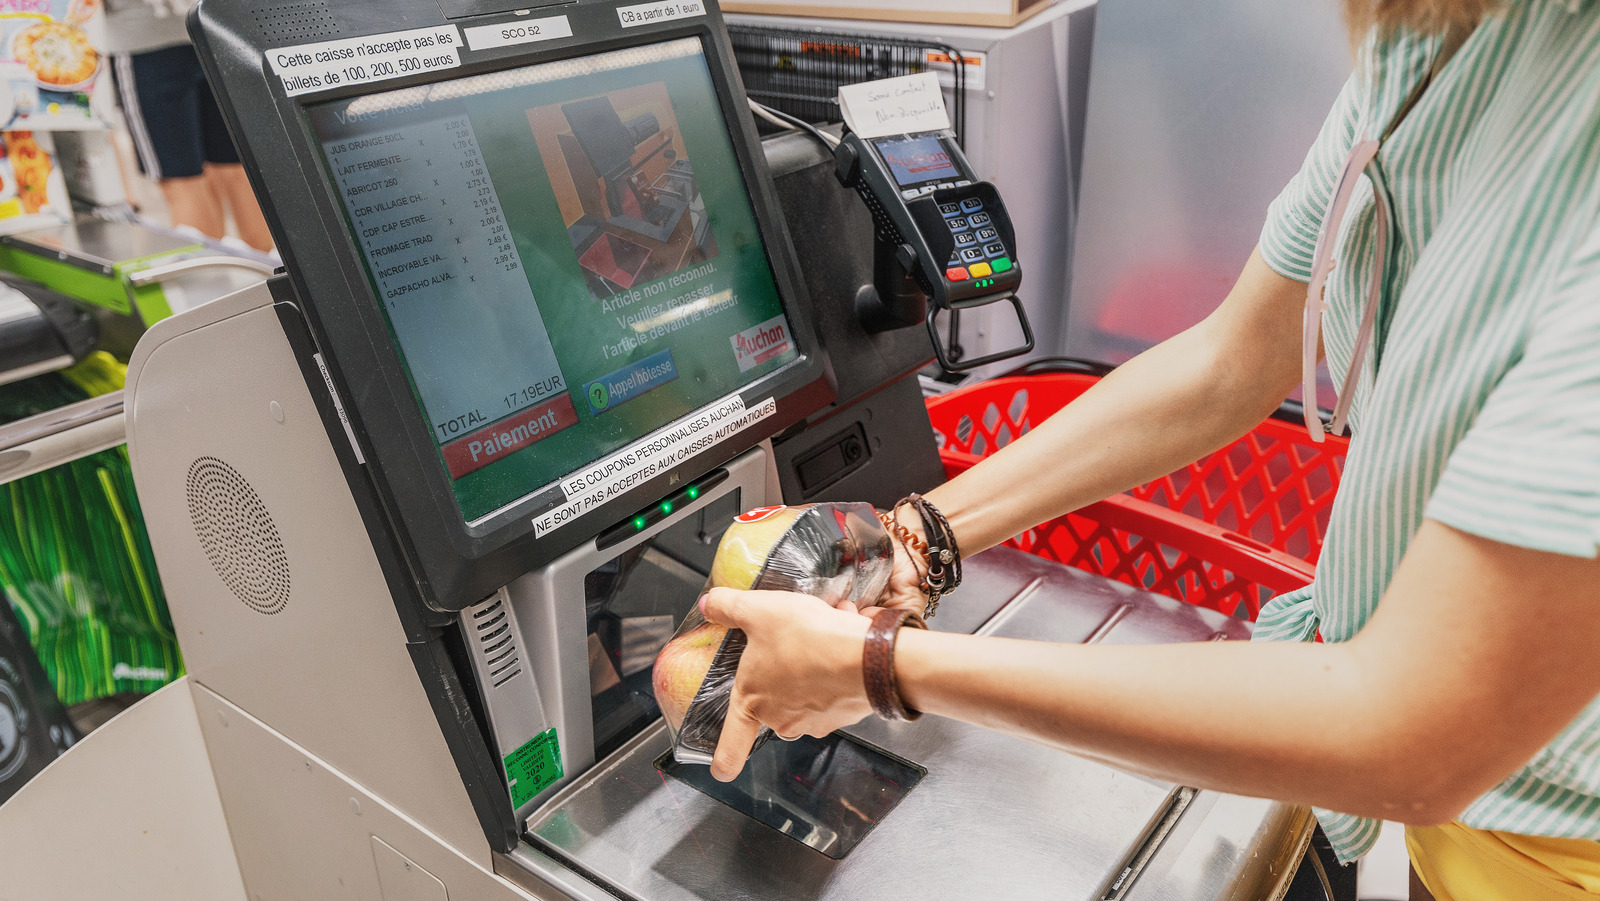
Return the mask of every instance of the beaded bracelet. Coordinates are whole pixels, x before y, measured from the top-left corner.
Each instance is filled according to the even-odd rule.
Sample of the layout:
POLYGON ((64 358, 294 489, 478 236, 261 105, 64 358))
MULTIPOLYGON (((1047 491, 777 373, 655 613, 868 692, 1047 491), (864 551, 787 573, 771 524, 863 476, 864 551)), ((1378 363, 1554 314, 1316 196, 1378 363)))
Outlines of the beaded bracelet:
POLYGON ((913 493, 895 504, 887 514, 879 513, 880 519, 893 537, 898 541, 918 572, 920 588, 929 601, 923 616, 931 619, 935 614, 941 597, 958 586, 963 578, 960 551, 947 518, 923 497, 913 493), (917 514, 923 526, 925 539, 918 536, 898 521, 898 510, 909 505, 917 514))

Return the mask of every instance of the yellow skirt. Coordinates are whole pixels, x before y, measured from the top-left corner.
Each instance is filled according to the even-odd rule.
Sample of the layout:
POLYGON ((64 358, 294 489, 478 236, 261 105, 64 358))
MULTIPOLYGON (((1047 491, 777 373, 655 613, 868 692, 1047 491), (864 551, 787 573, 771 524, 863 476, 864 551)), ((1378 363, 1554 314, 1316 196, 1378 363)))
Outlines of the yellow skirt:
POLYGON ((1532 899, 1555 901, 1595 901, 1600 898, 1600 841, 1552 838, 1474 829, 1454 822, 1436 827, 1406 827, 1406 839, 1412 865, 1437 901, 1516 901, 1532 899))

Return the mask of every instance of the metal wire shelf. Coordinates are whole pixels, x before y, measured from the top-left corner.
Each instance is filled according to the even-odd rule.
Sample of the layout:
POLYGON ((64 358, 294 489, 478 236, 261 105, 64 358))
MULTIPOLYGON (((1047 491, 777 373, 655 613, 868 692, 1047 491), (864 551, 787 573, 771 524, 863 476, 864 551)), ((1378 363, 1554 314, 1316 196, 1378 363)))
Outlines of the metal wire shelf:
POLYGON ((952 66, 954 94, 951 111, 952 129, 959 144, 963 141, 965 121, 965 59, 959 50, 943 42, 844 32, 795 30, 751 25, 728 25, 728 30, 748 96, 759 102, 817 125, 841 120, 836 91, 842 85, 923 72, 932 69, 932 63, 948 61, 952 66))

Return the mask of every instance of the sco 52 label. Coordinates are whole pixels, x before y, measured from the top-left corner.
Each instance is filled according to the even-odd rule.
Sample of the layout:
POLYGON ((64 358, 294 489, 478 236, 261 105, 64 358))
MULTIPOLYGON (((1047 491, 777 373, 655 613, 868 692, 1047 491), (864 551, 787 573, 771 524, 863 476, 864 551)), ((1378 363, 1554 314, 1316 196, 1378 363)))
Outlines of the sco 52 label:
POLYGON ((567 37, 573 34, 568 18, 564 15, 540 19, 469 27, 463 30, 468 46, 471 50, 481 50, 567 37))

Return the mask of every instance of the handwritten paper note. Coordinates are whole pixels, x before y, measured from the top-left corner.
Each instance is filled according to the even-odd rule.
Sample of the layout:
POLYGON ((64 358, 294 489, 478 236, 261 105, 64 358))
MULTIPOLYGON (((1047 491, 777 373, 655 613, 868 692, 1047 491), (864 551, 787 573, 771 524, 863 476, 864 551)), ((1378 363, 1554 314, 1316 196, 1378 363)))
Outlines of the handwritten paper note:
POLYGON ((930 71, 915 74, 839 87, 839 99, 845 123, 862 138, 871 138, 948 129, 950 124, 937 74, 930 71))

